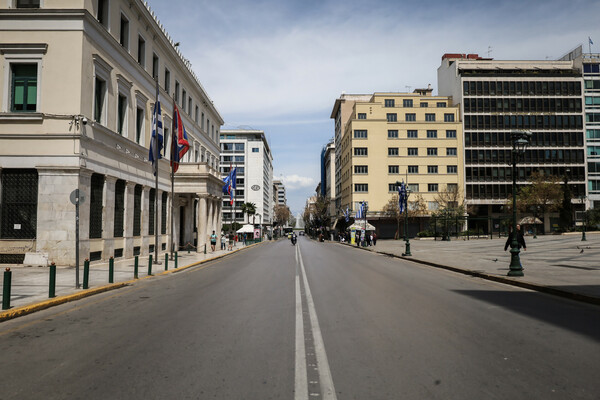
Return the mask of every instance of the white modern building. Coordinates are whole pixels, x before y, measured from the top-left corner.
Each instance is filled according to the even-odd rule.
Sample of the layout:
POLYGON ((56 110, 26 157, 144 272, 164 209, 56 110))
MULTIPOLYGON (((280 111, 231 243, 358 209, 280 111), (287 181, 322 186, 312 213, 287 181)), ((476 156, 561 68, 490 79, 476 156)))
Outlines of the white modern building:
POLYGON ((232 222, 261 224, 263 227, 272 226, 273 218, 273 159, 269 144, 264 132, 260 130, 242 129, 229 130, 223 129, 220 137, 221 154, 220 171, 223 179, 227 176, 232 167, 237 167, 237 177, 234 204, 231 206, 229 194, 223 194, 222 212, 223 224, 231 224, 232 222), (254 203, 256 208, 256 216, 248 218, 242 211, 243 203, 254 203))
POLYGON ((201 249, 212 229, 220 229, 221 183, 218 171, 219 133, 223 120, 185 58, 145 2, 138 0, 88 0, 84 1, 50 0, 11 0, 0 2, 0 213, 0 263, 21 263, 28 253, 42 253, 58 265, 74 265, 76 250, 76 207, 69 199, 76 188, 80 192, 79 221, 79 253, 81 259, 103 260, 153 252, 157 240, 160 251, 192 244, 201 249), (172 198, 168 150, 158 164, 158 190, 149 159, 153 110, 158 85, 167 149, 171 142, 173 111, 176 103, 187 131, 190 148, 175 174, 174 193, 172 198), (159 211, 157 219, 154 212, 156 204, 159 211))

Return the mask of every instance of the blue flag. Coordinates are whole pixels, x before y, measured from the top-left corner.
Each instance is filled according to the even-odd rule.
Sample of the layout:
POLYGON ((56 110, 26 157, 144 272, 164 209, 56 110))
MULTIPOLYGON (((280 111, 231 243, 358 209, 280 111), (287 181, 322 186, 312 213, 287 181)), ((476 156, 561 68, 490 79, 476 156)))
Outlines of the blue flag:
POLYGON ((399 198, 399 210, 400 214, 404 213, 407 207, 407 193, 406 186, 404 182, 403 181, 399 187, 398 186, 399 198))
POLYGON ((350 216, 350 211, 348 207, 347 207, 345 212, 344 213, 345 221, 348 222, 349 222, 350 216))
POLYGON ((154 107, 152 121, 152 138, 150 144, 149 155, 149 159, 152 164, 154 168, 154 173, 156 176, 157 167, 157 163, 155 163, 154 154, 154 147, 157 135, 158 135, 158 159, 162 159, 161 153, 163 145, 163 126, 161 108, 160 101, 158 98, 154 107))
POLYGON ((233 202, 233 192, 236 188, 236 171, 237 167, 236 167, 231 170, 229 174, 224 180, 224 185, 222 189, 222 190, 224 194, 229 194, 230 196, 230 203, 232 206, 233 202))

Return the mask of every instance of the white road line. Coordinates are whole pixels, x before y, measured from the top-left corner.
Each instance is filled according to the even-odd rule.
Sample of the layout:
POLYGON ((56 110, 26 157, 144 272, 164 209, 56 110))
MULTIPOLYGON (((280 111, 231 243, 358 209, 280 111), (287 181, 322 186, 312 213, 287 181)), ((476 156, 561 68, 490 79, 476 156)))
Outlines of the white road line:
POLYGON ((315 350, 318 367, 318 371, 320 383, 322 399, 325 400, 337 400, 337 398, 325 349, 317 316, 315 307, 308 282, 299 245, 297 245, 297 253, 300 264, 307 302, 312 329, 315 350))
POLYGON ((296 248, 296 274, 295 278, 296 302, 296 319, 295 323, 296 327, 295 350, 295 400, 304 400, 308 399, 308 389, 307 378, 306 361, 305 344, 303 318, 302 303, 302 299, 300 285, 300 271, 298 265, 298 248, 296 248))

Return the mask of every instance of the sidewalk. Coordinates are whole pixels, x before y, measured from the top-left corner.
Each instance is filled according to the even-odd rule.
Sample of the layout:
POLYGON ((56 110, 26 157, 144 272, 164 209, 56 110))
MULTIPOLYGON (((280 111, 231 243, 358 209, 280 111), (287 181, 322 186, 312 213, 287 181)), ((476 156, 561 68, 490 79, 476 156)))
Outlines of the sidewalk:
MULTIPOLYGON (((114 289, 131 284, 134 279, 134 259, 124 259, 120 258, 114 260, 114 283, 109 285, 109 263, 102 261, 90 263, 89 284, 89 289, 83 290, 83 262, 79 269, 79 281, 82 288, 76 289, 76 267, 56 267, 56 279, 55 298, 49 299, 49 267, 39 267, 1 264, 2 274, 7 267, 12 271, 10 310, 0 310, 0 321, 29 313, 30 312, 77 299, 100 292, 114 289)), ((233 251, 217 250, 213 253, 208 249, 207 254, 183 251, 178 252, 178 269, 175 270, 175 260, 168 260, 168 274, 204 262, 223 257, 254 245, 245 246, 238 242, 233 251)), ((142 279, 148 277, 149 256, 139 256, 138 269, 138 278, 142 279)), ((165 252, 159 252, 159 264, 152 264, 152 275, 159 275, 165 273, 165 252)), ((3 290, 3 275, 0 275, 0 286, 3 290)))
POLYGON ((367 250, 390 255, 470 275, 544 292, 594 304, 600 304, 600 232, 587 232, 587 241, 581 241, 581 233, 561 235, 540 235, 535 239, 531 236, 526 236, 527 251, 521 250, 520 257, 524 272, 524 277, 508 277, 510 258, 510 251, 504 251, 505 238, 465 240, 452 238, 450 242, 428 240, 410 239, 411 257, 401 257, 405 250, 405 242, 401 240, 378 240, 377 245, 366 248, 367 250))

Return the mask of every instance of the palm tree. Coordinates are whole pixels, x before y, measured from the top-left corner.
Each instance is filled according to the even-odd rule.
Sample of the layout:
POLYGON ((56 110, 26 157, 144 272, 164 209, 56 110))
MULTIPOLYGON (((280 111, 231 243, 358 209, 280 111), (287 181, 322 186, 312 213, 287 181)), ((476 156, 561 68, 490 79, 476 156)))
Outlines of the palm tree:
POLYGON ((254 203, 250 202, 245 202, 247 203, 243 203, 241 207, 242 212, 248 215, 248 224, 249 222, 249 218, 250 216, 255 214, 256 212, 256 206, 254 203))

